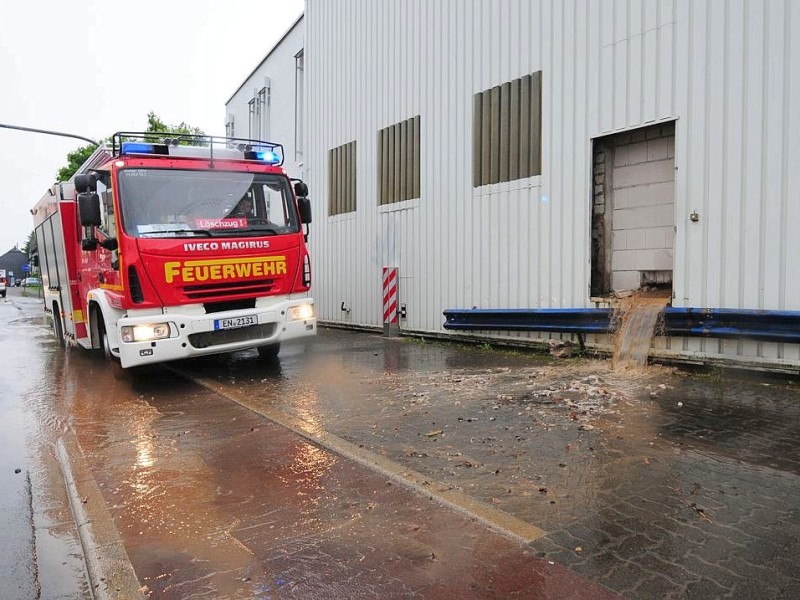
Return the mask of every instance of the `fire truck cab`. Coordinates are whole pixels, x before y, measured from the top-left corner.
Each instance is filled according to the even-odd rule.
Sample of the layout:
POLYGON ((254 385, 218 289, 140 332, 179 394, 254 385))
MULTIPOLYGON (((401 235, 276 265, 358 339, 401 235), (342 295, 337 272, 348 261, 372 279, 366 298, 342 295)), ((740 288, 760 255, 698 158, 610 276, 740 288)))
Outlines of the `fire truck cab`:
POLYGON ((315 304, 310 296, 311 268, 306 242, 311 214, 305 183, 290 179, 282 168, 283 150, 279 144, 255 140, 192 135, 160 140, 150 133, 116 133, 110 146, 100 147, 69 182, 55 184, 33 209, 46 312, 52 316, 54 332, 60 343, 101 350, 123 368, 256 347, 262 356, 276 356, 282 342, 316 334, 315 304))

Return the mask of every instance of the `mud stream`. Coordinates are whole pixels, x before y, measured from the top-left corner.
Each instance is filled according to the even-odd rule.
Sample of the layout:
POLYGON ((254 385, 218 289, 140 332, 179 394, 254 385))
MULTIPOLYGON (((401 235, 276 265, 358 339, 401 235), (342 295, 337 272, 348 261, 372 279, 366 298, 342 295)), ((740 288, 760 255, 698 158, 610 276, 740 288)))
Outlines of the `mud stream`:
POLYGON ((621 322, 616 334, 613 359, 612 363, 615 370, 634 370, 641 369, 646 366, 653 336, 660 313, 669 301, 669 295, 636 294, 622 300, 617 317, 621 322))

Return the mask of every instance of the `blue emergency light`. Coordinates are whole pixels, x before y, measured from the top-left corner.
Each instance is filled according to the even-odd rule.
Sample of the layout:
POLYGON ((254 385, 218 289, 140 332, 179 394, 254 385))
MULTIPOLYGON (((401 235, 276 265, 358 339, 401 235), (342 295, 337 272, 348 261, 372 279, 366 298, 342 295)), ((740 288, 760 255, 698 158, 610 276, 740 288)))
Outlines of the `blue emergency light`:
POLYGON ((121 146, 121 154, 167 154, 168 152, 166 145, 160 144, 137 142, 123 142, 121 146))
POLYGON ((124 142, 122 145, 122 153, 125 154, 150 154, 154 153, 153 144, 134 142, 124 142))
POLYGON ((276 152, 270 151, 265 151, 263 152, 256 152, 257 159, 272 164, 277 164, 280 160, 276 152))
POLYGON ((281 164, 282 160, 276 152, 272 150, 256 151, 249 150, 244 153, 245 159, 252 160, 257 160, 271 164, 281 164))

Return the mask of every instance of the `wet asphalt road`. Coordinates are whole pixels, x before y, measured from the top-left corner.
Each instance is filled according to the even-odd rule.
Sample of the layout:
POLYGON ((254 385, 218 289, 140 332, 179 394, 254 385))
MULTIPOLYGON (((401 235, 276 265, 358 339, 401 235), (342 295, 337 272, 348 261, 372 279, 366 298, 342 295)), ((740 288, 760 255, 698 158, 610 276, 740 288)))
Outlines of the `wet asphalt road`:
POLYGON ((161 598, 273 597, 576 598, 800 598, 800 517, 797 498, 800 487, 800 393, 797 381, 678 371, 655 366, 642 373, 614 374, 606 361, 582 359, 553 361, 549 357, 329 330, 308 343, 285 347, 277 362, 261 362, 254 351, 144 370, 130 380, 115 380, 102 361, 78 351, 60 352, 27 299, 13 300, 0 309, 7 360, 33 377, 4 376, 3 409, 19 427, 3 437, 3 510, 9 514, 32 517, 42 525, 3 530, 21 557, 7 567, 21 585, 19 597, 48 581, 63 579, 66 590, 41 597, 87 597, 75 527, 66 522, 52 448, 58 436, 73 436, 101 495, 83 504, 88 512, 109 514, 146 595, 161 598), (28 560, 34 539, 47 539, 65 564, 28 560), (15 476, 11 464, 24 464, 15 476))
POLYGON ((0 299, 0 347, 3 359, 0 371, 0 421, 2 428, 0 439, 0 528, 4 550, 0 554, 0 579, 3 599, 62 598, 90 598, 90 591, 81 548, 61 473, 54 451, 54 444, 64 430, 66 409, 60 402, 57 387, 63 374, 63 357, 59 357, 49 330, 45 329, 41 303, 35 292, 9 287, 6 299, 0 299))

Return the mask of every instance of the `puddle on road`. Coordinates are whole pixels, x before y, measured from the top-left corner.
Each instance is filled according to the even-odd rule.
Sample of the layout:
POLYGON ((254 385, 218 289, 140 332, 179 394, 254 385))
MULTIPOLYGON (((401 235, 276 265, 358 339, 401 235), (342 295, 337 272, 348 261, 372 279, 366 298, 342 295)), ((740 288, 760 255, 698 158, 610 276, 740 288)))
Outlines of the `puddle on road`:
MULTIPOLYGON (((264 363, 252 352, 185 363, 187 369, 236 387, 255 403, 281 411, 427 476, 435 489, 460 491, 550 532, 570 525, 594 510, 596 521, 610 528, 622 517, 608 507, 621 497, 672 495, 676 501, 712 501, 711 492, 730 486, 731 469, 714 474, 719 461, 758 460, 739 445, 753 448, 751 421, 758 421, 759 452, 777 451, 787 468, 800 447, 796 426, 786 422, 776 437, 768 407, 778 416, 787 408, 782 395, 798 393, 790 386, 736 385, 726 380, 693 376, 657 365, 638 371, 615 371, 610 361, 587 359, 554 360, 544 356, 402 340, 323 333, 315 350, 286 348, 277 363, 264 363), (695 480, 709 486, 691 496, 695 480)), ((69 391, 83 447, 97 468, 98 478, 142 580, 152 589, 180 597, 179 580, 187 589, 230 594, 258 594, 281 585, 262 562, 266 558, 288 566, 295 551, 309 559, 294 566, 313 573, 316 565, 331 559, 326 533, 341 528, 363 543, 395 533, 367 527, 365 515, 378 514, 385 484, 333 454, 301 441, 283 443, 279 430, 245 410, 232 409, 211 394, 159 372, 131 385, 132 396, 111 379, 98 381, 101 392, 69 391), (263 485, 295 512, 290 515, 266 504, 263 485), (349 469, 350 479, 340 483, 332 474, 338 468, 349 469), (343 485, 351 496, 336 495, 343 485)), ((428 564, 429 558, 415 547, 394 549, 406 559, 428 564)), ((308 576, 294 569, 299 581, 308 576)))
POLYGON ((6 349, 0 381, 4 432, 0 446, 6 459, 13 460, 13 466, 23 468, 23 473, 11 475, 14 486, 6 485, 2 489, 4 514, 12 522, 4 529, 5 559, 17 562, 7 582, 10 595, 25 595, 31 575, 29 597, 57 598, 91 597, 91 589, 86 576, 83 554, 64 486, 64 478, 53 452, 53 446, 65 427, 67 410, 63 401, 64 368, 67 358, 59 349, 47 328, 40 300, 13 297, 9 294, 2 306, 0 318, 0 344, 6 349), (29 477, 24 508, 13 510, 8 497, 25 476, 29 477), (24 524, 27 536, 34 536, 36 548, 24 549, 15 533, 19 524, 24 524))
POLYGON ((652 379, 671 374, 671 369, 635 375, 614 373, 607 361, 585 360, 554 361, 548 357, 527 353, 488 352, 466 347, 377 339, 353 349, 328 351, 302 356, 300 361, 283 358, 281 378, 259 377, 257 362, 242 360, 223 368, 218 380, 230 382, 267 410, 277 409, 301 419, 320 432, 326 430, 375 453, 430 476, 437 484, 473 495, 487 503, 513 513, 522 506, 523 518, 544 528, 560 520, 570 507, 585 504, 596 492, 590 485, 576 490, 574 482, 587 481, 604 460, 603 431, 615 434, 624 426, 623 412, 639 396, 648 394, 644 387, 652 379), (570 455, 566 462, 561 455, 566 447, 570 455), (538 463, 532 462, 540 455, 550 457, 538 463))
MULTIPOLYGON (((693 409, 729 383, 701 377, 658 365, 617 371, 611 361, 592 359, 557 360, 527 352, 484 351, 476 347, 432 343, 322 332, 313 352, 282 355, 280 378, 260 377, 257 362, 242 359, 218 380, 232 383, 269 409, 278 409, 426 475, 445 488, 460 490, 545 529, 568 522, 604 494, 601 472, 616 480, 628 473, 635 479, 629 485, 635 490, 637 473, 676 451, 696 451, 725 460, 747 455, 732 439, 727 445, 715 446, 711 436, 703 436, 702 427, 726 429, 733 438, 747 436, 744 415, 727 413, 733 424, 721 420, 706 422, 710 415, 692 416, 693 409)), ((790 448, 798 449, 800 443, 780 434, 780 442, 771 443, 786 458, 772 463, 791 466, 790 448)), ((735 385, 726 392, 732 399, 744 389, 735 385)), ((753 386, 756 394, 770 389, 753 386)))

